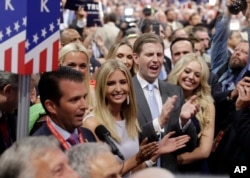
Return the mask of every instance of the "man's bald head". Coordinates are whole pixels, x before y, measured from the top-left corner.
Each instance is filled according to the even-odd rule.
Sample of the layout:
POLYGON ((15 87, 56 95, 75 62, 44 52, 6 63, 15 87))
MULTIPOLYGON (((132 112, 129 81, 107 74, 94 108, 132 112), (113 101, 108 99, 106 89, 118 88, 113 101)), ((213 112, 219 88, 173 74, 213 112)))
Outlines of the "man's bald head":
POLYGON ((157 178, 155 177, 160 178, 175 178, 174 174, 173 174, 169 171, 165 169, 161 168, 153 167, 149 168, 147 168, 137 172, 130 177, 133 178, 157 178))
POLYGON ((61 33, 60 37, 61 45, 64 46, 72 42, 79 41, 81 40, 81 38, 80 34, 76 30, 72 28, 68 28, 68 29, 63 30, 61 33))

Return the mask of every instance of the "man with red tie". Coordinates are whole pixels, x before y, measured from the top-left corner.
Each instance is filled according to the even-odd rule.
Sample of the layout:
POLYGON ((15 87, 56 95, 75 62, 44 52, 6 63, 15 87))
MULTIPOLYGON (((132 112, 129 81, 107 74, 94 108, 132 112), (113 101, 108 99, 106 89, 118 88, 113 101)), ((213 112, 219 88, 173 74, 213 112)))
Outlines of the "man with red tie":
POLYGON ((91 131, 85 128, 81 127, 83 118, 88 107, 85 99, 87 95, 87 91, 85 86, 84 86, 82 74, 78 71, 75 70, 68 67, 60 67, 58 70, 44 73, 41 77, 38 86, 40 97, 41 102, 47 114, 46 122, 42 123, 44 124, 32 135, 54 135, 60 143, 62 149, 66 150, 76 144, 83 143, 89 141, 89 142, 96 141, 91 131))

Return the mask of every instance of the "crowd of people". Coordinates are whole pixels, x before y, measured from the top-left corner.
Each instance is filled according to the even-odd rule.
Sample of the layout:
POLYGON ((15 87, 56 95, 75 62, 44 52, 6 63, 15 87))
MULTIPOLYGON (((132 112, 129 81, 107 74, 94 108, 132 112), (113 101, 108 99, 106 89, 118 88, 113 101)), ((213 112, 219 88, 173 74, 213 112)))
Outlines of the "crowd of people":
MULTIPOLYGON (((86 27, 87 13, 81 6, 76 10, 63 9, 58 60, 58 70, 32 75, 30 101, 29 136, 20 140, 16 140, 18 91, 18 75, 0 70, 0 178, 18 178, 22 177, 33 178, 57 177, 88 178, 132 178, 157 177, 172 178, 184 175, 250 177, 250 60, 249 49, 250 29, 248 25, 248 7, 237 15, 233 15, 229 10, 234 0, 221 1, 214 5, 201 1, 125 1, 103 1, 97 1, 100 6, 100 16, 103 26, 86 27), (231 29, 230 23, 237 19, 242 29, 231 29), (244 172, 237 170, 242 166, 246 166, 244 172), (134 12, 127 14, 128 9, 134 12)), ((63 8, 67 0, 62 0, 63 8)))

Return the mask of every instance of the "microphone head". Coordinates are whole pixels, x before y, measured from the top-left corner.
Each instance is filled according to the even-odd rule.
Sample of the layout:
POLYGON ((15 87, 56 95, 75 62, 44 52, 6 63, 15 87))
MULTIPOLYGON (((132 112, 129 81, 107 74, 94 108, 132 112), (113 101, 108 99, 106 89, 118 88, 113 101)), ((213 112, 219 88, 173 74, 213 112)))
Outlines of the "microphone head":
POLYGON ((108 136, 106 135, 110 136, 110 132, 106 129, 107 128, 102 125, 100 125, 95 128, 95 133, 101 141, 105 141, 105 136, 108 136))

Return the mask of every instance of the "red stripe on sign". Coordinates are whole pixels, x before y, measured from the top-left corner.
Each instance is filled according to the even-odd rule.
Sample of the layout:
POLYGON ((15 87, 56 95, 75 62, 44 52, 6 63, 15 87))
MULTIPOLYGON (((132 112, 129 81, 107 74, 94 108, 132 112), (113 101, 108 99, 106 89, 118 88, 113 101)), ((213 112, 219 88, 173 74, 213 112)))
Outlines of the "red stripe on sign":
POLYGON ((33 72, 33 66, 34 60, 33 59, 31 60, 27 63, 25 65, 25 74, 32 74, 33 72))
POLYGON ((58 65, 59 53, 59 40, 56 40, 53 44, 52 60, 52 70, 56 70, 57 69, 59 64, 58 65))
POLYGON ((25 41, 23 41, 19 43, 18 46, 18 73, 21 74, 28 74, 26 73, 25 62, 25 41))
POLYGON ((5 71, 9 71, 10 72, 11 71, 12 61, 11 62, 12 56, 12 48, 8 48, 10 49, 5 50, 4 54, 5 58, 4 61, 5 59, 4 64, 4 69, 5 71))
POLYGON ((39 71, 41 72, 45 72, 46 71, 47 57, 47 48, 42 51, 41 50, 39 58, 40 60, 39 71))

